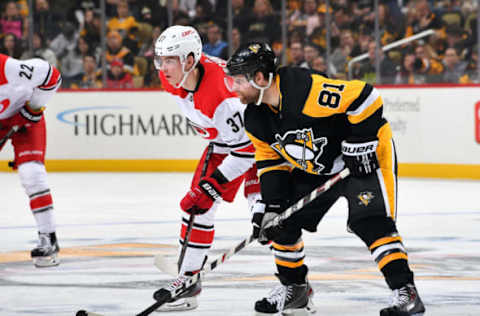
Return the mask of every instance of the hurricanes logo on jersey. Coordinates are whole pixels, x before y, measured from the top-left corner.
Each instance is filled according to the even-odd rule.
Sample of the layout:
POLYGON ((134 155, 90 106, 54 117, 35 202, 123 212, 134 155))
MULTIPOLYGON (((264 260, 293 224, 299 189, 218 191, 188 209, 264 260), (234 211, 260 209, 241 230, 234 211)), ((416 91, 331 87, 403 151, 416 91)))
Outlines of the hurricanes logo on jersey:
POLYGON ((213 140, 211 139, 215 139, 218 135, 218 131, 217 129, 213 127, 211 128, 203 127, 197 124, 190 120, 188 120, 189 124, 196 130, 196 132, 200 134, 203 138, 213 140))
POLYGON ((315 139, 311 128, 306 129, 289 131, 282 136, 278 134, 275 135, 277 142, 272 144, 271 147, 296 167, 313 174, 319 174, 326 167, 318 161, 323 152, 323 148, 327 143, 327 137, 322 137, 315 139))

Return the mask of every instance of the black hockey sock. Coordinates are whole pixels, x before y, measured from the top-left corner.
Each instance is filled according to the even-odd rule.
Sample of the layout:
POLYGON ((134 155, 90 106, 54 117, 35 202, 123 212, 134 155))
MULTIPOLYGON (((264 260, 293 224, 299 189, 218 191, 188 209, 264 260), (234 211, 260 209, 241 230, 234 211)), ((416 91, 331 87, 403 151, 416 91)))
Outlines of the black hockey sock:
POLYGON ((306 281, 306 276, 308 271, 308 267, 305 265, 295 268, 288 268, 277 264, 277 268, 280 276, 281 276, 281 280, 284 280, 286 284, 304 284, 306 281))
POLYGON ((408 283, 414 284, 414 276, 408 265, 408 260, 396 260, 391 262, 384 266, 381 270, 385 278, 385 280, 388 285, 392 290, 401 288, 408 283))
POLYGON ((369 248, 379 268, 382 272, 389 287, 393 290, 401 287, 408 283, 413 283, 413 274, 408 265, 408 257, 405 249, 402 243, 402 240, 397 231, 395 223, 390 217, 371 217, 350 223, 349 226, 357 236, 359 236, 369 248))

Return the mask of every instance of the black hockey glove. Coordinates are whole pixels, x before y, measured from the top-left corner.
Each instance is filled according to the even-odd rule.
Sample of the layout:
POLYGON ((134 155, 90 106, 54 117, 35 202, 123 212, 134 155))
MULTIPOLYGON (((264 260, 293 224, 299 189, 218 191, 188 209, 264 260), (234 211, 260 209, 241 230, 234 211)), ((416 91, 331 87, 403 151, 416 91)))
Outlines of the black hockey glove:
POLYGON ((252 234, 254 238, 258 238, 261 226, 262 220, 264 216, 265 210, 265 204, 263 201, 259 200, 254 203, 250 210, 251 212, 252 234))
POLYGON ((379 167, 376 151, 378 145, 378 141, 376 137, 367 138, 353 137, 342 142, 342 149, 343 159, 346 165, 350 170, 353 177, 363 177, 371 174, 376 171, 379 167))
POLYGON ((273 225, 272 220, 282 212, 285 208, 287 202, 283 201, 281 202, 271 202, 265 204, 265 209, 264 214, 261 219, 260 227, 258 235, 258 242, 264 245, 268 244, 272 240, 277 237, 281 232, 283 228, 281 225, 273 225))

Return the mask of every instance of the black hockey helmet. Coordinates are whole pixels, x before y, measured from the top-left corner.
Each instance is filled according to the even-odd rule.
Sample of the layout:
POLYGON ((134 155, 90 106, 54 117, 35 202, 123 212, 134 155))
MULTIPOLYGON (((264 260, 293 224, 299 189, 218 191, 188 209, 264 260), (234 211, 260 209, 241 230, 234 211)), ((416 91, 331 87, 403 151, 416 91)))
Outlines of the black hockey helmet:
POLYGON ((254 42, 250 42, 239 47, 229 59, 226 66, 227 74, 230 76, 244 74, 250 81, 259 70, 268 78, 270 74, 274 75, 276 71, 276 63, 277 59, 274 53, 268 44, 256 41, 254 42))

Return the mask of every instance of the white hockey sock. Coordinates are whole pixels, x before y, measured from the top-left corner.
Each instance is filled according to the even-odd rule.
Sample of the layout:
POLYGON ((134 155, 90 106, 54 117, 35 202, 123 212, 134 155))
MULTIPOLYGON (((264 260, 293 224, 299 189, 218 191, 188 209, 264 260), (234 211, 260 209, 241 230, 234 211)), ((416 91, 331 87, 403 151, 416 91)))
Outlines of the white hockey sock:
POLYGON ((201 269, 205 258, 207 256, 208 250, 209 249, 200 249, 189 247, 187 247, 184 258, 182 266, 180 272, 180 274, 184 274, 185 272, 189 272, 196 271, 201 269))
POLYGON ((41 233, 50 233, 55 232, 56 222, 55 224, 55 219, 53 213, 53 209, 51 209, 46 211, 38 213, 34 213, 34 217, 37 224, 38 231, 41 233))

